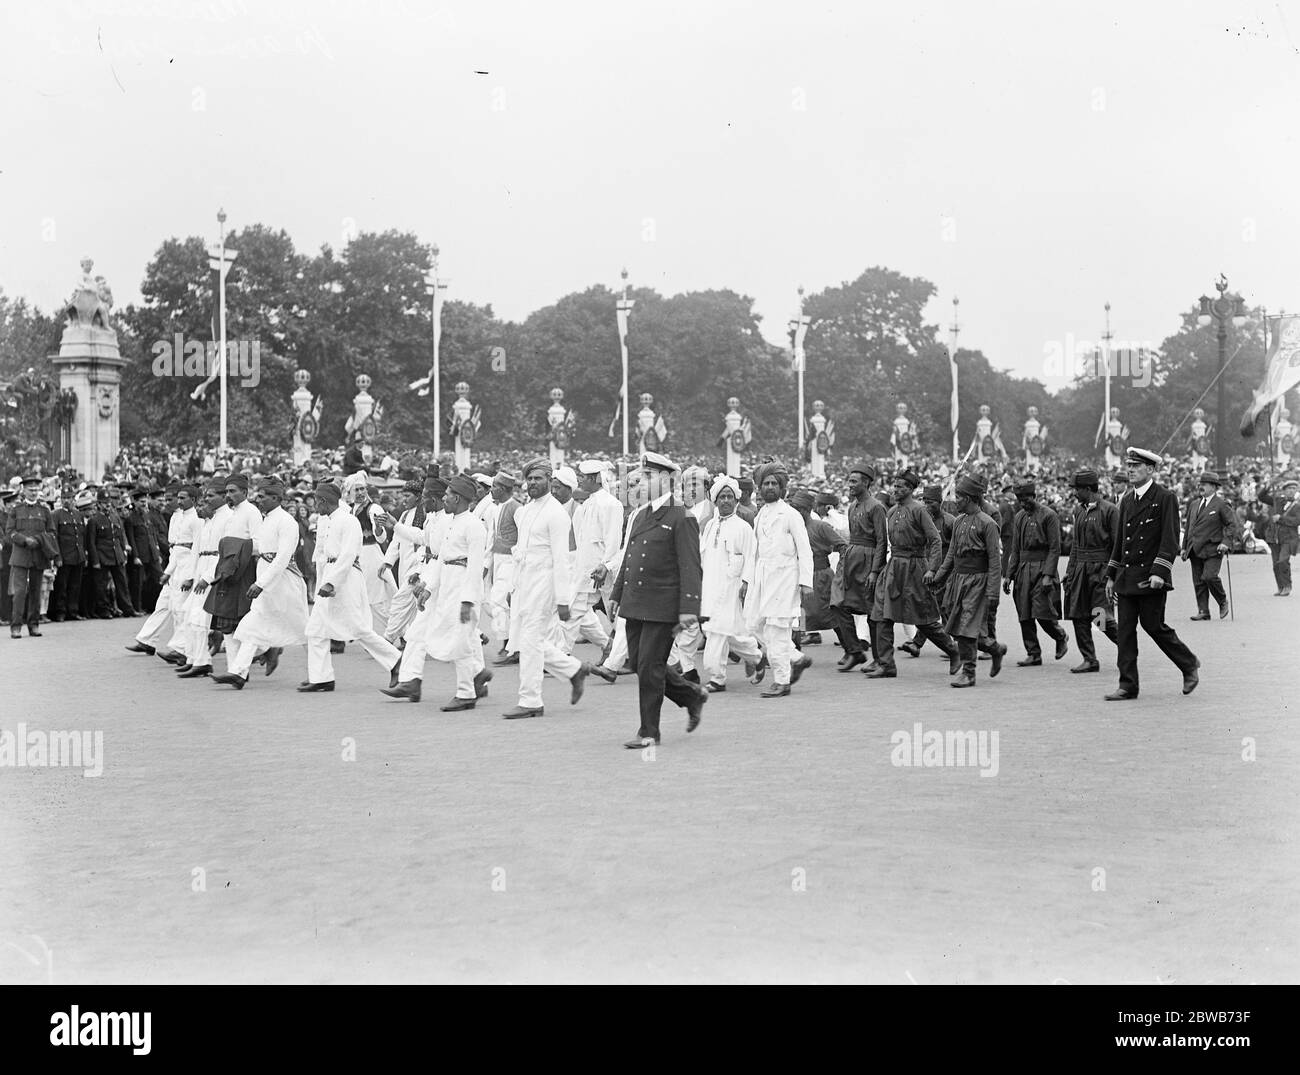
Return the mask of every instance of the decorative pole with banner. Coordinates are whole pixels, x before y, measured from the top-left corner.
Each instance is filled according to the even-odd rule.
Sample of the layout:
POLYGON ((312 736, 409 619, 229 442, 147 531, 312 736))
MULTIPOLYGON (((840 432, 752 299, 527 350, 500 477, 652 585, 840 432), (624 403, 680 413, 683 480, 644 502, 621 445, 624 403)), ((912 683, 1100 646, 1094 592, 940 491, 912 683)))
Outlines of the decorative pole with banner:
POLYGON ((431 369, 426 377, 412 383, 409 387, 416 390, 418 395, 425 396, 432 390, 434 415, 433 448, 436 460, 440 455, 441 436, 440 387, 440 347, 443 295, 448 283, 438 278, 439 247, 435 244, 431 249, 431 268, 425 277, 426 293, 431 296, 432 341, 433 349, 431 369))
POLYGON ((792 341, 792 369, 796 373, 798 386, 797 399, 796 429, 799 464, 803 465, 805 447, 804 440, 805 421, 804 412, 804 375, 806 368, 806 356, 803 342, 811 319, 803 313, 804 289, 801 285, 798 289, 798 303, 796 316, 790 320, 788 326, 792 341))
POLYGON ((952 456, 955 461, 960 459, 959 438, 958 428, 959 422, 958 373, 956 356, 959 332, 958 311, 959 299, 954 295, 953 302, 953 319, 950 329, 952 340, 950 351, 951 390, 950 421, 952 437, 952 456))
POLYGON ((616 309, 621 355, 621 371, 622 375, 619 405, 622 416, 622 452, 625 457, 629 452, 629 409, 628 404, 629 376, 627 339, 629 316, 635 302, 628 297, 628 270, 624 267, 621 272, 623 287, 622 296, 616 301, 616 309))
MULTIPOLYGON (((237 251, 226 248, 224 225, 227 219, 224 209, 219 209, 217 216, 220 228, 220 238, 218 243, 209 246, 209 258, 210 268, 217 276, 218 307, 217 312, 218 351, 217 358, 220 381, 220 421, 219 450, 223 453, 228 451, 227 356, 225 301, 225 286, 230 267, 237 256, 237 251)), ((207 383, 211 382, 210 378, 193 393, 191 398, 201 398, 207 383)))

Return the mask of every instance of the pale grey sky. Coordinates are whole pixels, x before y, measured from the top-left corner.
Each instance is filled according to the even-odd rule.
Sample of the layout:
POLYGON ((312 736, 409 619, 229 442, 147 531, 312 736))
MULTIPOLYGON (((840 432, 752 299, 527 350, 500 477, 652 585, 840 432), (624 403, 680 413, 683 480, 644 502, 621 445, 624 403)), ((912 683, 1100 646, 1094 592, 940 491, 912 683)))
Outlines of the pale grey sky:
POLYGON ((932 280, 940 290, 929 316, 946 327, 959 295, 963 345, 1022 375, 1043 377, 1046 348, 1099 336, 1108 299, 1117 338, 1158 344, 1221 270, 1252 304, 1300 310, 1300 215, 1297 210, 1300 2, 885 3, 665 2, 636 6, 605 3, 84 0, 0 3, 0 288, 50 309, 69 294, 83 253, 93 256, 120 303, 136 300, 147 259, 166 236, 216 235, 215 210, 224 205, 232 228, 256 222, 286 229, 301 252, 344 243, 346 229, 408 229, 440 245, 451 297, 486 303, 511 320, 597 281, 617 286, 619 268, 664 293, 726 287, 754 296, 768 338, 782 342, 799 283, 814 291, 879 264, 932 280))

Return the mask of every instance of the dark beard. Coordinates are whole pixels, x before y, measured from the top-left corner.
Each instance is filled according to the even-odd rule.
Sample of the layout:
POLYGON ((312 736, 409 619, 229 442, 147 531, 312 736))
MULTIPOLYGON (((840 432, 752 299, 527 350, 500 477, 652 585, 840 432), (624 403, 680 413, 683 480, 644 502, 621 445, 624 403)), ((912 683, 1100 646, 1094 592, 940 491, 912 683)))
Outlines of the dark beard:
POLYGON ((775 490, 762 490, 760 494, 765 503, 771 503, 777 501, 779 498, 779 492, 775 490))

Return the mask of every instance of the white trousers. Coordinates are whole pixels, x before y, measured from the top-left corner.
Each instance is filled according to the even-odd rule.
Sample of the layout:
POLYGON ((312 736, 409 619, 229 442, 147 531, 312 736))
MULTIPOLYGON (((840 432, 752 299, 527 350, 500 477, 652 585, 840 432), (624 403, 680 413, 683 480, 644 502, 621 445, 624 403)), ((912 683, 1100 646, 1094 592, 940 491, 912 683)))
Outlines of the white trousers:
POLYGON ((696 656, 702 642, 702 633, 698 623, 694 627, 684 628, 677 633, 670 654, 669 663, 678 663, 683 675, 696 669, 696 656))
POLYGON ((608 670, 617 672, 623 668, 627 661, 628 655, 628 648, 626 632, 626 620, 620 616, 615 620, 613 635, 613 641, 609 655, 602 666, 608 670))
MULTIPOLYGON (((330 639, 309 635, 307 639, 308 679, 312 684, 334 681, 334 672, 330 647, 330 639)), ((375 631, 369 630, 354 639, 387 671, 397 662, 399 654, 396 648, 375 631)))
POLYGON ((762 627, 762 639, 773 673, 773 681, 780 685, 789 685, 792 662, 803 655, 795 646, 791 634, 791 627, 788 622, 783 626, 778 626, 767 620, 762 627))
POLYGON ((242 643, 231 634, 226 640, 227 654, 227 674, 238 675, 247 678, 253 661, 259 648, 256 644, 248 643, 242 643))
POLYGON ((510 631, 510 615, 509 598, 514 588, 515 574, 515 565, 511 553, 493 554, 493 571, 488 603, 491 607, 491 617, 492 633, 502 646, 506 644, 510 631))
POLYGON ((159 648, 165 648, 165 641, 173 633, 172 600, 172 588, 169 583, 161 589, 154 609, 145 621, 136 637, 136 641, 143 645, 159 648))
POLYGON ((757 639, 752 635, 738 636, 709 632, 706 624, 704 649, 701 663, 702 679, 724 685, 727 678, 728 652, 734 652, 744 660, 756 663, 760 660, 762 652, 757 639))
POLYGON ((418 610, 417 599, 410 585, 404 582, 393 598, 389 606, 386 629, 383 634, 387 640, 393 643, 407 634, 418 610))
POLYGON ((406 644, 401 653, 401 665, 399 671, 399 683, 423 678, 423 670, 427 657, 427 624, 433 613, 434 607, 433 595, 429 596, 424 611, 417 611, 406 631, 406 644))
POLYGON ((566 653, 571 653, 579 640, 583 638, 603 648, 609 642, 609 635, 592 607, 595 599, 598 595, 597 591, 577 592, 570 607, 570 619, 566 622, 560 621, 560 630, 562 638, 561 647, 566 653))
POLYGON ((527 708, 541 708, 543 672, 548 671, 559 678, 570 679, 581 669, 581 662, 561 649, 551 640, 554 623, 558 618, 553 609, 548 612, 529 609, 520 611, 517 621, 517 629, 511 639, 519 654, 519 706, 527 708))

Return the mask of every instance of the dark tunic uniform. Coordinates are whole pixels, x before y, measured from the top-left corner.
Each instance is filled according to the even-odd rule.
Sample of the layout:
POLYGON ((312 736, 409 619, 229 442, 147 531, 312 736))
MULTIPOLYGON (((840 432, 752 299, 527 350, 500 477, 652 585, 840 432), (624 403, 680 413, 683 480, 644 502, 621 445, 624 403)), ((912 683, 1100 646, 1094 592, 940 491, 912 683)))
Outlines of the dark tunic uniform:
POLYGON ((838 623, 829 606, 834 574, 830 566, 829 557, 832 552, 840 552, 842 559, 846 545, 846 538, 829 523, 814 516, 809 516, 806 520, 807 531, 812 552, 814 573, 812 592, 801 599, 804 616, 804 631, 820 631, 834 628, 838 623))
POLYGON ((1074 513, 1071 548, 1065 579, 1064 615, 1073 622, 1076 641, 1084 662, 1094 666, 1098 663, 1091 630, 1096 609, 1103 609, 1100 629, 1113 644, 1117 639, 1115 619, 1105 595, 1106 569, 1118 524, 1118 507, 1108 500, 1098 499, 1089 504, 1077 506, 1074 513))
POLYGON ((886 515, 891 558, 877 580, 873 610, 875 625, 875 660, 879 669, 887 674, 895 672, 893 633, 895 621, 915 625, 917 637, 930 639, 955 662, 957 651, 952 641, 940 626, 938 604, 923 580, 927 571, 937 571, 940 566, 941 537, 933 521, 923 505, 910 498, 904 502, 891 506, 886 515))
POLYGON ((887 519, 884 506, 869 493, 860 500, 851 500, 848 509, 848 542, 842 553, 832 580, 829 601, 835 620, 835 632, 847 656, 863 654, 866 648, 857 631, 853 615, 866 615, 871 617, 874 598, 873 576, 879 577, 885 566, 888 543, 887 519))
POLYGON ((60 549, 61 566, 57 569, 50 605, 50 619, 56 622, 79 615, 82 573, 86 558, 85 547, 86 521, 81 511, 74 506, 57 509, 53 514, 53 522, 60 549))
POLYGON ((1139 624, 1185 676, 1199 666, 1199 661, 1163 619, 1168 592, 1173 589, 1172 567, 1179 548, 1179 511, 1176 495, 1153 481, 1140 500, 1133 488, 1120 501, 1114 542, 1106 574, 1113 582, 1117 601, 1119 690, 1136 698, 1139 690, 1137 632, 1139 624), (1148 580, 1154 575, 1165 583, 1162 589, 1151 589, 1148 580))
POLYGON ((21 626, 25 621, 31 633, 38 633, 40 613, 41 574, 50 561, 44 549, 44 534, 53 537, 54 531, 51 512, 44 504, 20 501, 10 506, 4 526, 4 534, 10 550, 7 590, 12 599, 11 632, 15 638, 21 633, 21 626))
POLYGON ((1060 525, 1056 513, 1040 503, 1031 511, 1019 510, 1013 519, 1011 547, 1006 566, 1006 577, 1012 581, 1012 591, 1028 659, 1041 659, 1041 649, 1034 624, 1035 620, 1058 645, 1058 655, 1066 636, 1057 622, 1061 617, 1061 591, 1058 576, 1060 553, 1060 525), (1040 582, 1047 578, 1054 584, 1045 588, 1040 582))
POLYGON ((128 584, 124 569, 127 543, 121 519, 107 504, 100 502, 87 522, 86 541, 88 559, 93 571, 96 597, 95 615, 100 618, 110 618, 113 614, 108 588, 111 580, 116 593, 116 605, 122 615, 136 615, 136 610, 130 605, 128 584))
POLYGON ((977 648, 992 655, 999 652, 999 644, 986 633, 989 603, 997 603, 1001 574, 1000 535, 997 523, 981 510, 972 515, 962 514, 954 519, 949 546, 943 564, 935 578, 936 585, 944 585, 944 604, 946 611, 943 627, 957 642, 963 670, 969 676, 975 673, 977 648))

